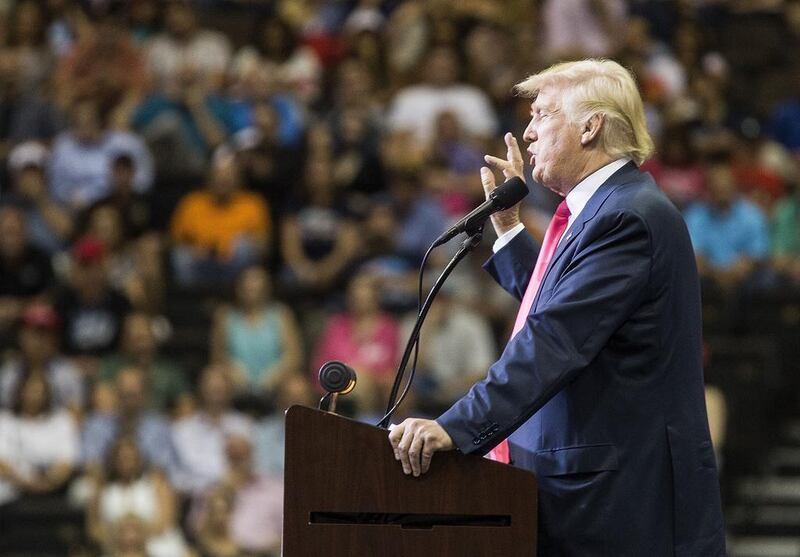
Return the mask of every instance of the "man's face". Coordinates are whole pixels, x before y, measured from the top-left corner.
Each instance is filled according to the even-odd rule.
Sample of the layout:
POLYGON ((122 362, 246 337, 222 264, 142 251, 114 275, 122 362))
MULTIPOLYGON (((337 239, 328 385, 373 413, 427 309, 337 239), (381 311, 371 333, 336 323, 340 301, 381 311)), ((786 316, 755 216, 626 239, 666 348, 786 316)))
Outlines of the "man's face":
POLYGON ((548 86, 543 88, 531 105, 531 119, 522 138, 530 144, 527 149, 533 179, 538 183, 564 196, 576 183, 575 169, 581 152, 581 138, 579 126, 572 123, 562 104, 563 94, 557 87, 548 86))

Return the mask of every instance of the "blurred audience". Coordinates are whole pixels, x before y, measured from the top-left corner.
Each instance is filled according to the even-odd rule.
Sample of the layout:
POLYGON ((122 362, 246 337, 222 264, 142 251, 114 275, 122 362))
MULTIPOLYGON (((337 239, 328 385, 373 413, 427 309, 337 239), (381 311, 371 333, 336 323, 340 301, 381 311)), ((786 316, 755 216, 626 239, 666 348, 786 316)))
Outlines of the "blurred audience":
MULTIPOLYGON (((195 541, 200 556, 276 555, 281 511, 285 408, 293 404, 317 405, 316 371, 326 359, 343 359, 360 373, 356 391, 340 400, 338 411, 368 421, 382 410, 405 336, 400 327, 416 315, 417 268, 429 245, 446 227, 483 200, 477 172, 484 154, 504 152, 500 134, 510 130, 520 138, 530 103, 513 95, 513 83, 559 59, 597 55, 618 59, 636 74, 658 151, 645 167, 685 216, 703 275, 708 339, 750 349, 750 336, 770 334, 772 367, 749 377, 744 401, 736 399, 743 374, 729 373, 707 389, 710 429, 725 474, 739 474, 733 453, 749 443, 738 417, 773 414, 786 421, 797 414, 795 404, 763 406, 751 389, 796 393, 797 359, 792 356, 800 271, 800 159, 800 72, 791 55, 800 45, 800 4, 794 0, 661 2, 638 0, 508 0, 504 2, 421 0, 298 1, 0 0, 0 409, 0 528, 15 524, 27 498, 62 513, 81 513, 63 501, 68 482, 72 499, 93 498, 89 532, 106 556, 190 555, 195 541), (179 509, 193 509, 185 526, 179 509)), ((423 328, 418 379, 401 412, 436 414, 483 374, 507 338, 517 302, 493 285, 479 264, 491 251, 489 238, 452 275, 423 328)), ((540 240, 557 199, 534 184, 522 210, 527 229, 540 240)), ((426 271, 431 277, 453 252, 446 248, 434 251, 426 271)), ((66 531, 56 519, 33 544, 66 531)))
POLYGON ((318 399, 315 395, 310 382, 306 377, 299 375, 292 375, 275 387, 274 410, 255 423, 253 431, 253 444, 255 467, 259 473, 269 476, 280 476, 284 473, 285 439, 285 411, 294 404, 309 407, 316 407, 318 399))
MULTIPOLYGON (((491 329, 486 319, 468 306, 457 290, 456 281, 443 287, 429 312, 423 328, 418 367, 421 373, 418 379, 418 404, 434 416, 448 408, 451 402, 466 393, 475 382, 485 377, 487 371, 496 358, 497 351, 491 329)), ((402 338, 407 338, 413 326, 413 320, 410 315, 402 338)))

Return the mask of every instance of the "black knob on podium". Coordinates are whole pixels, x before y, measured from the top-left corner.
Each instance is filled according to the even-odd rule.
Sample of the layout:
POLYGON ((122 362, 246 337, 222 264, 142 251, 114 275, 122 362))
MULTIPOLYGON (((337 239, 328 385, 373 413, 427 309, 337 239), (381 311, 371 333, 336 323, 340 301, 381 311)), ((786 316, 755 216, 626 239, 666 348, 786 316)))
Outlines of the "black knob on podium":
POLYGON ((322 388, 329 393, 333 393, 346 394, 353 390, 356 384, 356 375, 354 370, 343 362, 334 360, 324 363, 319 370, 319 378, 322 388))

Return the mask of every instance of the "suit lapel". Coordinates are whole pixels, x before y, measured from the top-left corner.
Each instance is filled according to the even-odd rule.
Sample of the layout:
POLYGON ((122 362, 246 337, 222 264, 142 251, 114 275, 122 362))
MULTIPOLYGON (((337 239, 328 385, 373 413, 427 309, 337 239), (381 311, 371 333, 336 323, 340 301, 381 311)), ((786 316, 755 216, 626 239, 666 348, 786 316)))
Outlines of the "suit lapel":
POLYGON ((586 223, 595 217, 603 203, 616 188, 637 178, 641 174, 634 162, 629 162, 606 180, 591 197, 577 218, 565 232, 563 238, 558 245, 544 275, 532 307, 537 307, 538 299, 544 285, 551 271, 570 245, 575 242, 584 228, 586 223))

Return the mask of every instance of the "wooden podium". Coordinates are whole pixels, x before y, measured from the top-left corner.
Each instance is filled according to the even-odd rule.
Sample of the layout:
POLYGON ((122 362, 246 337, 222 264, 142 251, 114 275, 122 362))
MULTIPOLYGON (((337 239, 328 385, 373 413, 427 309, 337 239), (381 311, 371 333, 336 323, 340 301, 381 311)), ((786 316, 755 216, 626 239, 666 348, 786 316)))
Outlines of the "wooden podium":
POLYGON ((386 430, 329 413, 295 405, 286 413, 285 482, 282 556, 287 557, 384 557, 536 557, 537 487, 535 476, 528 472, 481 458, 452 451, 435 454, 429 472, 417 478, 403 474, 400 463, 395 461, 386 430))

